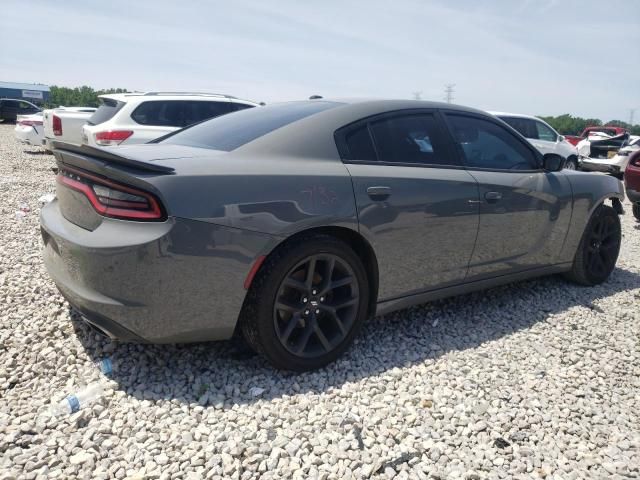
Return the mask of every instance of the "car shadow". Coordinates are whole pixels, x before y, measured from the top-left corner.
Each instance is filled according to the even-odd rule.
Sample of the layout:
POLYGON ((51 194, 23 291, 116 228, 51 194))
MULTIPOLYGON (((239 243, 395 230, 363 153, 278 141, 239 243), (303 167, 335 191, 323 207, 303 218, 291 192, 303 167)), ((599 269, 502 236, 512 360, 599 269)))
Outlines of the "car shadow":
POLYGON ((216 405, 220 408, 301 393, 323 392, 363 378, 379 375, 391 369, 434 360, 450 352, 471 349, 528 328, 572 307, 582 306, 601 313, 598 300, 627 289, 629 285, 640 285, 640 274, 617 267, 607 283, 594 287, 580 287, 554 276, 521 282, 412 307, 368 321, 352 347, 337 361, 320 370, 301 374, 275 370, 237 338, 228 341, 183 345, 156 345, 119 343, 100 337, 72 310, 72 320, 76 333, 91 358, 96 361, 109 356, 114 361, 114 371, 111 377, 125 394, 146 400, 168 399, 191 404, 216 405), (251 395, 254 386, 265 390, 258 396, 251 395))
POLYGON ((50 153, 43 149, 41 150, 24 150, 24 153, 32 155, 49 155, 50 153))

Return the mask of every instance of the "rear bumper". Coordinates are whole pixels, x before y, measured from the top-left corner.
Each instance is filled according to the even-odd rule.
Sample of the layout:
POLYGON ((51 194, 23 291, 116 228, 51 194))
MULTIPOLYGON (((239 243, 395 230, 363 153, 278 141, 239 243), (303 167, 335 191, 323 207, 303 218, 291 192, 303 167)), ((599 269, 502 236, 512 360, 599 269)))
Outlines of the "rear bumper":
POLYGON ((28 126, 17 126, 14 130, 15 137, 20 143, 35 146, 42 146, 42 137, 34 127, 28 126))
POLYGON ((624 171, 629 158, 627 157, 616 156, 610 159, 596 159, 581 157, 579 160, 579 165, 583 170, 617 174, 624 171))
POLYGON ((113 338, 154 343, 192 342, 227 339, 233 334, 246 292, 243 283, 255 258, 265 253, 272 245, 274 237, 203 222, 174 218, 162 223, 131 222, 105 218, 93 232, 65 220, 55 199, 41 210, 41 224, 44 243, 44 261, 49 273, 63 295, 88 321, 113 338))

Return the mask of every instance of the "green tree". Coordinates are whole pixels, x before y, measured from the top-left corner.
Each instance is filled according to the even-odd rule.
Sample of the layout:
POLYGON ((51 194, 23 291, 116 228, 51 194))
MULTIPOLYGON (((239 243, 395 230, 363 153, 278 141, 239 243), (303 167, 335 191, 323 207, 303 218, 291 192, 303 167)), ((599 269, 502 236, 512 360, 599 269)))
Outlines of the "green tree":
POLYGON ((113 93, 126 93, 128 89, 118 88, 114 88, 96 91, 91 87, 84 85, 84 86, 72 88, 68 87, 50 86, 50 100, 44 105, 48 108, 63 106, 84 106, 99 107, 99 95, 113 93))

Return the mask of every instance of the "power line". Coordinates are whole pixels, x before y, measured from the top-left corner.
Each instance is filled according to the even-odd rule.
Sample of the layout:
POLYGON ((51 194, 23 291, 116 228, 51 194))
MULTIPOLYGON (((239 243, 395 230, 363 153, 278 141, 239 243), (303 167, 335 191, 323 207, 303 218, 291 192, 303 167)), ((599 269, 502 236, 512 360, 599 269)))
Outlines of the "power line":
POLYGON ((445 87, 445 98, 444 98, 447 103, 452 103, 453 99, 454 101, 455 84, 446 84, 445 87))

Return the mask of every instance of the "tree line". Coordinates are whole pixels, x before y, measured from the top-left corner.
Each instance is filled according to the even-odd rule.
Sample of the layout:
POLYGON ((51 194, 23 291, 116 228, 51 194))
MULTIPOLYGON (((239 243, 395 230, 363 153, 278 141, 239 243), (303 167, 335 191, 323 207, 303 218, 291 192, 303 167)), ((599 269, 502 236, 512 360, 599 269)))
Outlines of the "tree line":
POLYGON ((579 135, 587 126, 613 126, 625 128, 633 135, 640 135, 640 124, 631 125, 626 122, 619 120, 613 120, 603 123, 600 119, 575 117, 569 114, 565 114, 557 116, 538 116, 550 125, 561 134, 566 135, 579 135))
POLYGON ((80 106, 99 107, 99 100, 98 96, 103 94, 120 93, 125 93, 129 90, 122 88, 114 88, 102 90, 95 90, 88 86, 84 86, 71 88, 67 87, 51 86, 50 89, 49 99, 45 104, 45 108, 52 108, 62 106, 80 106))
MULTIPOLYGON (((88 86, 84 86, 71 88, 67 87, 51 86, 49 101, 44 105, 48 108, 63 106, 84 106, 99 107, 99 101, 98 96, 103 94, 116 93, 125 93, 129 90, 122 88, 113 88, 102 90, 95 90, 88 86)), ((557 116, 539 116, 561 134, 566 135, 579 135, 587 126, 618 126, 628 129, 632 135, 640 135, 640 124, 632 125, 620 120, 613 120, 603 123, 600 119, 575 117, 569 114, 565 114, 557 116)))

